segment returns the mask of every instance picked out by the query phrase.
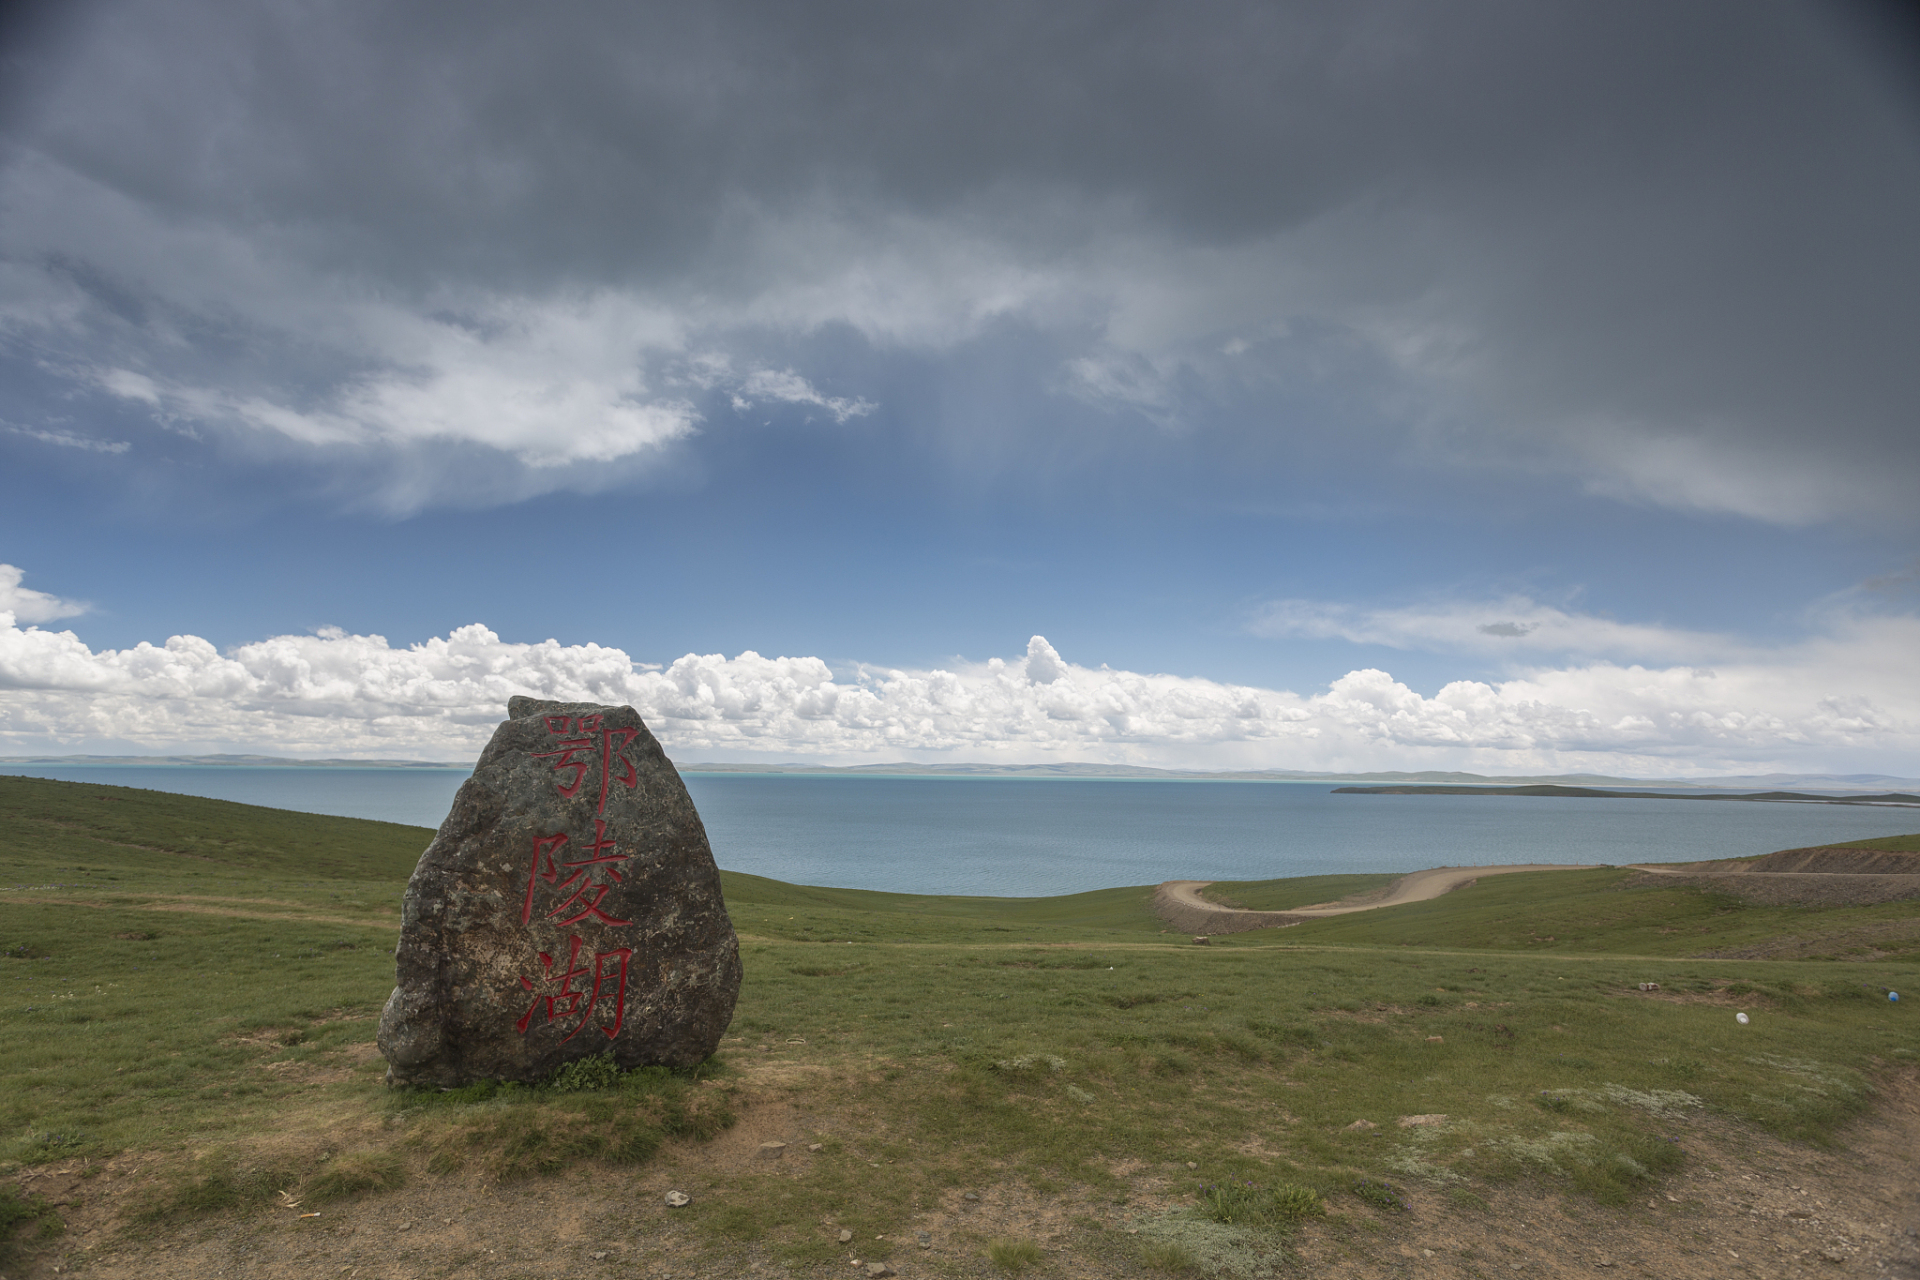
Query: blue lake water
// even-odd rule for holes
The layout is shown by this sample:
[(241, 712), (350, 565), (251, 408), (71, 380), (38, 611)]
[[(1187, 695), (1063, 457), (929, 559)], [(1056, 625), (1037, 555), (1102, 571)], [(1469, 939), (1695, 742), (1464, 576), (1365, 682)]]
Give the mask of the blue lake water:
[[(1446, 865), (1675, 861), (1759, 854), (1782, 848), (1920, 831), (1920, 810), (1691, 800), (1612, 800), (1485, 796), (1334, 796), (1328, 783), (875, 777), (685, 774), (721, 867), (798, 883), (923, 893), (1035, 896), (1180, 879), (1255, 879), (1361, 871), (1401, 872)], [(304, 811), (437, 827), (467, 770), (434, 770), (0, 765), (0, 772), (155, 789)]]

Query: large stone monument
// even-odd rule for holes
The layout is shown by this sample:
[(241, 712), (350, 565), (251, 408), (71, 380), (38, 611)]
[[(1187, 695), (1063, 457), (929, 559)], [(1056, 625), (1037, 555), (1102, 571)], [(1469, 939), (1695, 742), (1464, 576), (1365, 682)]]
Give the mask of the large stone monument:
[(515, 698), (409, 882), (397, 955), (397, 986), (383, 1010), (378, 1036), (391, 1084), (454, 1086), (480, 1079), (531, 1081), (574, 1059), (611, 1051), (619, 1066), (695, 1064), (713, 1052), (730, 1021), (740, 982), (738, 947), (703, 826), (678, 774), (633, 708)]

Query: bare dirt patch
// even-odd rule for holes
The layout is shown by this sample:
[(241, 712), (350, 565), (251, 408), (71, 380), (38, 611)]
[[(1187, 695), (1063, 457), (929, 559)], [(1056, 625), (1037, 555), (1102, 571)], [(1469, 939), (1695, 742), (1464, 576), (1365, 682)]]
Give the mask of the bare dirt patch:
[[(472, 1173), (436, 1178), (418, 1171), (402, 1190), (314, 1208), (301, 1205), (184, 1225), (129, 1229), (120, 1210), (152, 1181), (153, 1160), (138, 1156), (43, 1167), (16, 1181), (61, 1207), (70, 1233), (13, 1280), (89, 1274), (107, 1280), (195, 1280), (215, 1276), (291, 1280), (319, 1276), (382, 1280), (637, 1277), (845, 1276), (855, 1258), (883, 1257), (903, 1276), (994, 1276), (984, 1248), (993, 1237), (1032, 1239), (1043, 1247), (1040, 1277), (1154, 1276), (1140, 1259), (1139, 1225), (1185, 1204), (1168, 1189), (1188, 1168), (1128, 1158), (1108, 1166), (1126, 1182), (1123, 1195), (1076, 1186), (1045, 1194), (1010, 1177), (943, 1191), (927, 1210), (848, 1244), (836, 1262), (790, 1265), (762, 1245), (721, 1245), (695, 1228), (697, 1212), (805, 1172), (810, 1161), (860, 1159), (833, 1139), (853, 1136), (858, 1117), (809, 1111), (801, 1101), (778, 1092), (739, 1098), (740, 1124), (712, 1143), (670, 1142), (656, 1162), (633, 1172), (589, 1163), (566, 1175), (498, 1186)], [(1568, 1195), (1552, 1181), (1463, 1187), (1402, 1185), (1408, 1211), (1385, 1213), (1344, 1195), (1334, 1197), (1332, 1218), (1310, 1221), (1287, 1250), (1275, 1249), (1267, 1267), (1276, 1276), (1337, 1274), (1362, 1280), (1425, 1276), (1479, 1280), (1494, 1273), (1553, 1277), (1640, 1276), (1659, 1278), (1865, 1276), (1920, 1280), (1920, 1177), (1920, 1072), (1906, 1066), (1881, 1075), (1879, 1104), (1826, 1151), (1780, 1142), (1739, 1124), (1709, 1117), (1673, 1122), (1688, 1165), (1659, 1190), (1617, 1209)], [(378, 1126), (360, 1125), (318, 1140), (290, 1139), (252, 1154), (263, 1159), (314, 1161), (335, 1147), (379, 1139)], [(669, 1189), (685, 1189), (697, 1203), (686, 1211), (665, 1206)], [(758, 1154), (772, 1140), (790, 1144), (776, 1161)], [(839, 1225), (823, 1214), (821, 1239), (836, 1242)], [(1399, 1140), (1389, 1126), (1374, 1140)]]
[(1626, 1275), (1681, 1278), (1877, 1275), (1907, 1280), (1920, 1276), (1920, 1182), (1915, 1179), (1914, 1152), (1920, 1149), (1920, 1081), (1909, 1071), (1883, 1079), (1881, 1106), (1845, 1133), (1842, 1149), (1827, 1153), (1776, 1141), (1744, 1127), (1710, 1119), (1696, 1120), (1675, 1131), (1689, 1157), (1688, 1167), (1658, 1191), (1622, 1208), (1601, 1208), (1558, 1194), (1551, 1183), (1472, 1188), (1484, 1209), (1446, 1190), (1417, 1185), (1405, 1189), (1411, 1208), (1405, 1214), (1352, 1213), (1354, 1227), (1310, 1227), (1299, 1250), (1310, 1274), (1322, 1269), (1364, 1279), (1413, 1275), (1467, 1278), (1497, 1273), (1560, 1277)]
[(1168, 881), (1157, 887), (1150, 902), (1153, 912), (1176, 929), (1197, 934), (1222, 934), (1295, 925), (1310, 920), (1437, 898), (1455, 890), (1471, 887), (1485, 876), (1548, 870), (1590, 870), (1585, 866), (1554, 864), (1529, 864), (1462, 868), (1446, 867), (1417, 871), (1383, 886), (1333, 902), (1293, 908), (1286, 911), (1253, 911), (1210, 901), (1201, 894), (1211, 881)]
[[(328, 924), (359, 927), (384, 925), (387, 921), (362, 917), (353, 917), (293, 909), (282, 911), (248, 910), (210, 905), (214, 900), (162, 900), (150, 898), (131, 898), (120, 900), (103, 900), (62, 897), (35, 898), (36, 903), (123, 912), (157, 912), (211, 916), (227, 918)], [(387, 908), (379, 908), (383, 913), (392, 914)]]

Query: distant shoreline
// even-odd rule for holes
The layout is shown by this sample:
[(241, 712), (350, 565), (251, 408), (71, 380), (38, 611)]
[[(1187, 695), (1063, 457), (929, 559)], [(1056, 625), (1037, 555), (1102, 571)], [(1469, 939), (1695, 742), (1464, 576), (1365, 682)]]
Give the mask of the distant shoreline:
[[(1186, 770), (1077, 762), (1033, 765), (888, 763), (838, 766), (804, 763), (673, 762), (682, 774), (981, 779), (1137, 780), (1319, 783), (1428, 788), (1427, 794), (1532, 794), (1517, 788), (1557, 787), (1572, 793), (1610, 787), (1654, 787), (1700, 791), (1808, 789), (1835, 794), (1920, 791), (1920, 779), (1878, 775), (1782, 774), (1651, 779), (1586, 774), (1493, 776), (1453, 771), (1322, 772), (1293, 770)], [(324, 758), (306, 759), (254, 754), (214, 754), (206, 755), (29, 755), (0, 757), (0, 767), (166, 767), (442, 770), (472, 770), (472, 762)]]
[(1548, 785), (1488, 787), (1399, 785), (1395, 786), (1343, 786), (1334, 788), (1334, 794), (1441, 796), (1446, 795), (1489, 795), (1546, 798), (1653, 798), (1675, 800), (1706, 800), (1775, 803), (1804, 803), (1891, 807), (1920, 807), (1920, 794), (1888, 792), (1869, 794), (1828, 793), (1818, 794), (1778, 790), (1752, 793), (1647, 791), (1627, 791)]

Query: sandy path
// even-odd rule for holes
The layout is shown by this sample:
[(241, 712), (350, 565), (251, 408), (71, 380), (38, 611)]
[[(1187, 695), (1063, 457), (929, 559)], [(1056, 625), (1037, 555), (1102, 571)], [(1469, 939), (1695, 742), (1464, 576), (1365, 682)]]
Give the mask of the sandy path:
[(1380, 890), (1339, 902), (1319, 904), (1282, 911), (1254, 911), (1226, 906), (1203, 899), (1199, 892), (1213, 881), (1169, 881), (1157, 887), (1154, 897), (1154, 910), (1175, 927), (1188, 931), (1222, 933), (1286, 926), (1315, 919), (1407, 903), (1430, 900), (1490, 875), (1551, 870), (1590, 870), (1590, 866), (1574, 864), (1527, 864), (1472, 867), (1441, 867), (1408, 874)]
[[(1376, 899), (1344, 905), (1333, 903), (1289, 909), (1283, 914), (1312, 917), (1324, 917), (1437, 898), (1452, 890), (1472, 884), (1479, 878), (1498, 874), (1552, 870), (1590, 870), (1590, 866), (1573, 864), (1525, 864), (1458, 868), (1437, 868), (1412, 873), (1389, 885), (1384, 895)], [(1194, 881), (1174, 881), (1163, 885), (1175, 899), (1204, 910), (1234, 911), (1199, 897), (1198, 890), (1214, 882)]]

